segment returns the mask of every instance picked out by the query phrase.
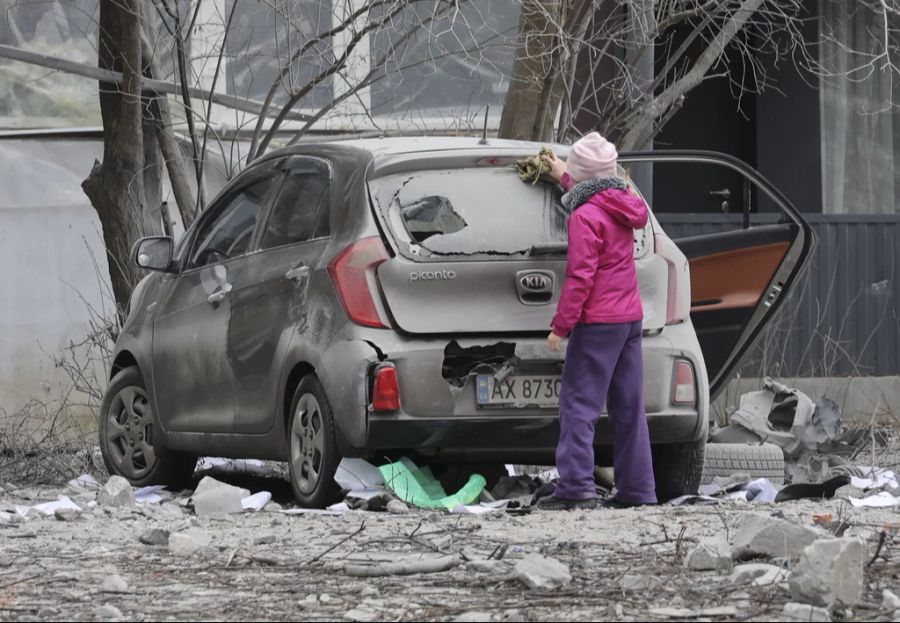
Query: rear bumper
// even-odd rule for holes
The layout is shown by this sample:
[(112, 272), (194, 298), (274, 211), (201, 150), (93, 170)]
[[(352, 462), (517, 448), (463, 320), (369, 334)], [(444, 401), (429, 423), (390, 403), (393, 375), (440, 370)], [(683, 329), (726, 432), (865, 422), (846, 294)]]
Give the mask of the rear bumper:
[[(445, 453), (465, 453), (513, 451), (520, 457), (526, 452), (546, 452), (555, 448), (559, 432), (557, 411), (531, 408), (481, 408), (476, 402), (475, 377), (469, 376), (461, 386), (453, 386), (442, 374), (448, 338), (413, 338), (400, 336), (390, 331), (369, 330), (353, 326), (328, 349), (318, 372), (335, 415), (345, 455), (360, 455), (391, 449)], [(643, 337), (645, 403), (652, 443), (687, 443), (701, 439), (706, 434), (709, 406), (707, 377), (695, 333), (690, 323), (667, 327), (661, 334)], [(380, 361), (395, 365), (398, 374), (402, 411), (390, 414), (373, 413), (369, 407), (371, 371)], [(458, 344), (465, 348), (509, 342), (521, 360), (559, 366), (563, 355), (548, 354), (543, 337), (505, 336), (499, 340), (480, 338), (459, 339)], [(695, 369), (698, 403), (691, 408), (672, 405), (672, 379), (675, 362), (684, 359), (691, 361)], [(605, 414), (598, 425), (597, 446), (609, 446), (612, 442), (612, 430)]]
[[(559, 433), (558, 416), (535, 417), (431, 418), (426, 419), (401, 416), (391, 419), (373, 417), (369, 419), (368, 444), (370, 450), (413, 449), (424, 454), (463, 454), (484, 453), (496, 457), (551, 456), (557, 445)], [(706, 427), (699, 420), (699, 414), (693, 413), (652, 414), (648, 416), (651, 444), (686, 443), (698, 441), (705, 436)], [(605, 416), (599, 420), (595, 442), (596, 447), (612, 446), (613, 434), (609, 419)]]

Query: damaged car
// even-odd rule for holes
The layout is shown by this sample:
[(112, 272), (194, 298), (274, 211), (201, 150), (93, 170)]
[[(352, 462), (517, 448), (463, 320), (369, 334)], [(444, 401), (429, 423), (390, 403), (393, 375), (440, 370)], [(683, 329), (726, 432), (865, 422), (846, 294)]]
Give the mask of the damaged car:
[[(135, 246), (134, 262), (152, 272), (137, 285), (117, 344), (100, 420), (101, 447), (108, 469), (137, 485), (178, 483), (191, 476), (198, 455), (287, 461), (293, 489), (299, 504), (315, 508), (332, 501), (337, 493), (333, 476), (342, 457), (388, 458), (405, 454), (441, 464), (462, 464), (485, 471), (504, 463), (551, 464), (558, 436), (558, 403), (564, 354), (547, 351), (545, 341), (566, 272), (566, 215), (556, 185), (520, 182), (512, 165), (541, 147), (528, 142), (458, 138), (382, 138), (305, 144), (278, 150), (248, 166), (217, 196), (177, 244), (169, 237), (145, 238)], [(738, 176), (781, 217), (753, 227), (747, 214), (737, 230), (670, 240), (654, 216), (634, 237), (634, 252), (644, 310), (644, 392), (660, 500), (696, 491), (703, 469), (711, 401), (797, 279), (813, 244), (812, 232), (794, 208), (756, 172), (730, 157), (700, 152), (650, 152), (621, 155), (623, 166), (708, 164)], [(603, 417), (596, 433), (597, 464), (611, 464), (609, 419)], [(567, 147), (553, 146), (565, 158)]]

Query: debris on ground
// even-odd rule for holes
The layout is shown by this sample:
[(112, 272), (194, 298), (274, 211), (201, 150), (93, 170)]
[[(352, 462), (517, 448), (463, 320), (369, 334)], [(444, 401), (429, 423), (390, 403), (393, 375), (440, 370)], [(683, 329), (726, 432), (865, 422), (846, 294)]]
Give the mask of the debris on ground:
[(250, 497), (250, 491), (224, 483), (206, 475), (200, 482), (191, 497), (195, 513), (199, 516), (204, 516), (216, 514), (231, 514), (243, 512), (243, 499)]
[(349, 576), (356, 577), (378, 577), (396, 575), (409, 575), (435, 573), (449, 570), (461, 564), (461, 559), (455, 555), (448, 556), (436, 556), (416, 557), (388, 562), (376, 561), (347, 563), (344, 568), (344, 572)]
[(732, 561), (730, 554), (726, 553), (726, 543), (715, 541), (708, 541), (700, 544), (688, 551), (684, 560), (684, 566), (688, 569), (696, 571), (726, 571), (731, 569)]
[(806, 604), (790, 602), (785, 605), (782, 612), (784, 619), (790, 621), (817, 622), (831, 623), (832, 619), (827, 609)]
[(804, 549), (798, 565), (793, 568), (790, 579), (790, 593), (794, 600), (820, 606), (831, 606), (837, 604), (849, 606), (857, 604), (863, 595), (864, 581), (864, 546), (858, 539), (824, 539), (816, 541)]
[(104, 486), (101, 489), (97, 498), (97, 502), (100, 506), (117, 507), (129, 507), (135, 505), (134, 493), (131, 485), (126, 479), (120, 476), (111, 476)]
[(763, 563), (746, 563), (734, 567), (730, 579), (732, 584), (737, 585), (767, 586), (780, 583), (788, 579), (788, 573), (784, 568), (775, 565)]
[(176, 556), (191, 556), (197, 553), (205, 552), (211, 546), (212, 540), (212, 536), (207, 532), (198, 528), (190, 528), (181, 532), (172, 533), (169, 535), (168, 544), (169, 551)]
[(747, 560), (763, 556), (773, 558), (799, 559), (805, 548), (815, 542), (823, 534), (812, 527), (797, 524), (777, 517), (749, 511), (741, 516), (734, 539), (734, 548), (732, 554), (733, 560)]
[(538, 554), (531, 554), (524, 557), (515, 564), (515, 571), (517, 579), (530, 589), (537, 590), (550, 590), (562, 587), (571, 582), (572, 578), (568, 567), (555, 559), (542, 556)]

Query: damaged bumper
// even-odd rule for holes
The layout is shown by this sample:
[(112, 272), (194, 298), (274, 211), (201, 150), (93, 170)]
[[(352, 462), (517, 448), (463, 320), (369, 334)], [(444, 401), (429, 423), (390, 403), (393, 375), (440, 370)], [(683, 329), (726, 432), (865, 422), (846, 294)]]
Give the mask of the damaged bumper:
[[(547, 351), (543, 337), (508, 336), (497, 340), (488, 339), (408, 338), (390, 331), (368, 330), (352, 327), (353, 334), (333, 342), (325, 358), (332, 361), (323, 368), (342, 371), (339, 377), (322, 379), (344, 440), (349, 446), (347, 454), (364, 455), (378, 450), (405, 449), (436, 453), (465, 453), (490, 452), (499, 457), (505, 450), (516, 456), (545, 453), (556, 447), (559, 431), (557, 409), (532, 406), (485, 406), (478, 403), (477, 392), (478, 375), (539, 374), (560, 375), (564, 355)], [(708, 389), (704, 364), (691, 325), (668, 327), (662, 333), (643, 338), (645, 375), (644, 396), (652, 443), (679, 443), (697, 441), (707, 433)], [(400, 410), (378, 413), (372, 406), (373, 375), (376, 369), (385, 364), (394, 366), (400, 394)], [(697, 372), (697, 405), (683, 406), (673, 403), (673, 371), (677, 361), (689, 361)], [(597, 426), (597, 446), (609, 446), (612, 441), (612, 428), (605, 413)], [(356, 375), (346, 374), (355, 367)]]

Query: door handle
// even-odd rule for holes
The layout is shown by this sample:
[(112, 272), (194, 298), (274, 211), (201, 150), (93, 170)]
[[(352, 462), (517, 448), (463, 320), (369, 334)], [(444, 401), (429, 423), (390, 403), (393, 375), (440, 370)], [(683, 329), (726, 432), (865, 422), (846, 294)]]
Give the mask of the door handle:
[(729, 188), (724, 188), (724, 189), (712, 191), (709, 192), (709, 195), (713, 197), (720, 197), (726, 200), (730, 198), (732, 193)]
[(301, 265), (289, 270), (285, 273), (285, 277), (290, 280), (300, 281), (308, 276), (310, 272), (310, 267), (303, 265)]
[(216, 306), (222, 303), (226, 298), (232, 288), (231, 284), (225, 283), (207, 298), (208, 301), (211, 305)]

